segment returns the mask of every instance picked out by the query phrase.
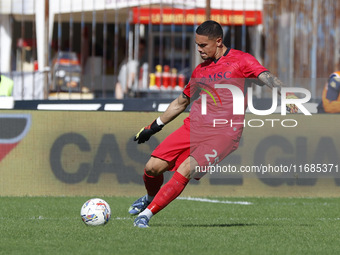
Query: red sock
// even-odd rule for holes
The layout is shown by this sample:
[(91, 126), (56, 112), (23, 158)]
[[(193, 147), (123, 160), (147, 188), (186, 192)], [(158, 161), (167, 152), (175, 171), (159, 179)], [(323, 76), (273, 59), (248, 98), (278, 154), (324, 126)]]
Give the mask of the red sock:
[(182, 175), (176, 171), (173, 176), (160, 190), (155, 197), (151, 203), (147, 208), (154, 214), (158, 213), (161, 210), (165, 207), (172, 201), (180, 195), (190, 180), (186, 178)]
[(160, 189), (163, 183), (164, 178), (163, 175), (164, 174), (161, 174), (157, 176), (151, 176), (146, 174), (145, 169), (144, 172), (143, 178), (145, 186), (145, 187), (149, 196), (153, 196), (154, 197)]

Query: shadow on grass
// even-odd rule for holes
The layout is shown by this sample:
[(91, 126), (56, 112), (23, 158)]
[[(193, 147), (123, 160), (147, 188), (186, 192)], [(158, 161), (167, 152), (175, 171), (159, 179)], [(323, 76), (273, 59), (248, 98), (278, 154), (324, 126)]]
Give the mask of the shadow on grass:
[(251, 224), (243, 223), (237, 223), (233, 224), (186, 224), (181, 226), (184, 227), (240, 227), (255, 226), (259, 224), (255, 224), (249, 223)]
[[(180, 226), (185, 227), (242, 227), (261, 226), (272, 226), (270, 227), (277, 226), (286, 226), (286, 224), (266, 224), (244, 223), (235, 223), (233, 224), (185, 224)], [(304, 223), (300, 224), (297, 226), (306, 227), (311, 227), (315, 225), (311, 224), (302, 224)]]

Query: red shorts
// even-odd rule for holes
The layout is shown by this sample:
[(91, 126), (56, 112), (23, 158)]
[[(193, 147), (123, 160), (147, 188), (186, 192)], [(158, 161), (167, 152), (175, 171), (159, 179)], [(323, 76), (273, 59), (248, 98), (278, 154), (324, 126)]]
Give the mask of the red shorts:
[(186, 125), (182, 125), (181, 127), (172, 133), (157, 147), (155, 149), (151, 155), (171, 163), (169, 171), (175, 171), (185, 159), (191, 156), (198, 162), (199, 166), (205, 166), (214, 165), (218, 163), (231, 153), (238, 148), (240, 135), (235, 138), (227, 135), (223, 132), (220, 132), (209, 135), (210, 134), (193, 134)]

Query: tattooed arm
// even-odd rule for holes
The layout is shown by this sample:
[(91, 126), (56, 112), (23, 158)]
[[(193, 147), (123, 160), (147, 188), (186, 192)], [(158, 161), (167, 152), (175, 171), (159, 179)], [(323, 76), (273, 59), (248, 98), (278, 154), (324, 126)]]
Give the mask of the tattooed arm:
[(281, 95), (281, 87), (285, 86), (284, 85), (278, 78), (268, 71), (264, 72), (262, 72), (258, 77), (258, 78), (263, 84), (261, 85), (265, 85), (272, 89), (273, 88), (275, 87), (278, 88), (278, 94)]
[[(274, 87), (278, 89), (278, 94), (281, 95), (281, 89), (284, 85), (279, 79), (268, 71), (264, 72), (262, 72), (258, 77), (258, 78), (262, 84), (263, 85), (265, 85), (272, 89), (274, 88)], [(288, 111), (291, 113), (295, 113), (298, 112), (298, 108), (293, 104), (287, 104), (286, 106)], [(287, 98), (298, 98), (293, 94), (288, 95), (287, 93)]]

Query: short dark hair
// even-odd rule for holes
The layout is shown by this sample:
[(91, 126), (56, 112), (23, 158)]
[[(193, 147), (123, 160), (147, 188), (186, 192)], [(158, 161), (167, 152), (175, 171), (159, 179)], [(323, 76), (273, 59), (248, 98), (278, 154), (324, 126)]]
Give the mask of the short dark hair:
[(202, 24), (198, 26), (196, 30), (196, 34), (201, 35), (208, 36), (209, 39), (223, 38), (223, 30), (220, 24), (215, 21), (211, 20), (209, 20), (202, 23)]

